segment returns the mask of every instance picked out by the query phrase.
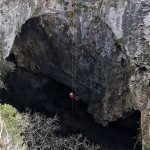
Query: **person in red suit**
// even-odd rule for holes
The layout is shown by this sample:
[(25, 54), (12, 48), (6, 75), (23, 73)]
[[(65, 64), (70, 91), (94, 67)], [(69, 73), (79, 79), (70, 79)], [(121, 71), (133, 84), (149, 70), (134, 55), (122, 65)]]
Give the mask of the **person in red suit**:
[(80, 99), (79, 98), (79, 97), (72, 92), (69, 93), (69, 98), (74, 101), (75, 99), (75, 101)]

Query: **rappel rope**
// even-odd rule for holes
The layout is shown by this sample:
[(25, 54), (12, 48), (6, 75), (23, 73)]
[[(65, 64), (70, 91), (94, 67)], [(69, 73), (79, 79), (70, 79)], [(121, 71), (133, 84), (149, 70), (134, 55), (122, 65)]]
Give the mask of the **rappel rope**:
[[(76, 31), (75, 36), (72, 47), (72, 59), (71, 57), (72, 61), (72, 94), (73, 92), (76, 96), (76, 91), (77, 81), (76, 77), (77, 78), (76, 74), (77, 72), (77, 65), (76, 67), (77, 61), (76, 63), (77, 59), (76, 61), (77, 54), (76, 53), (77, 44), (76, 46), (77, 34), (77, 2), (76, 0), (72, 0), (73, 13), (72, 24), (74, 27)], [(74, 114), (76, 110), (76, 100), (72, 100), (72, 119), (73, 121)]]

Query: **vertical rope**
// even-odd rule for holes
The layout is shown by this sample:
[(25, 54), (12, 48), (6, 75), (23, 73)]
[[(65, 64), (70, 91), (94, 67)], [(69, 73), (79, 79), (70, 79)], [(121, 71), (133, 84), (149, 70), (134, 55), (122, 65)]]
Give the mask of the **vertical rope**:
[[(73, 42), (71, 45), (71, 81), (72, 79), (71, 83), (72, 81), (71, 86), (71, 92), (74, 93), (73, 88), (74, 87), (73, 84), (74, 84), (73, 77), (74, 79), (73, 74)], [(74, 118), (73, 114), (74, 116), (74, 109), (73, 111), (74, 104), (73, 103), (73, 99), (70, 100), (72, 101), (71, 104), (72, 102), (71, 107), (72, 116), (71, 118), (72, 128), (73, 126)], [(71, 20), (71, 25), (73, 25), (73, 20)], [(71, 0), (72, 4), (73, 4), (73, 3)]]
[[(74, 68), (73, 70), (74, 66), (73, 57), (73, 52), (70, 53), (72, 53), (71, 56), (71, 62), (72, 60), (71, 65), (71, 69), (72, 75), (71, 73), (72, 79), (72, 86), (71, 89), (72, 87), (72, 91), (73, 93), (74, 83), (74, 76), (73, 78), (74, 74), (73, 76)], [(71, 48), (73, 48), (72, 46)]]
[[(74, 93), (74, 58), (73, 53), (74, 47), (74, 43), (72, 43), (71, 50), (72, 48), (71, 54), (72, 54), (71, 58), (72, 56), (71, 60), (72, 58), (71, 62), (72, 60), (72, 93)], [(72, 99), (71, 98), (72, 102), (72, 109), (71, 107), (72, 111), (71, 109), (72, 113), (72, 125), (73, 127), (74, 119), (74, 100)], [(72, 21), (72, 26), (73, 24), (73, 19)], [(73, 2), (72, 3), (73, 5)], [(73, 42), (74, 42), (74, 41), (73, 40)]]
[[(75, 23), (74, 21), (75, 25), (76, 32), (75, 35), (75, 40), (74, 53), (75, 53), (74, 56), (74, 62), (75, 66), (74, 67), (74, 80), (75, 90), (75, 94), (76, 96), (77, 84), (77, 51), (76, 53), (77, 47), (77, 0), (74, 0), (74, 17)], [(76, 102), (75, 100), (74, 108), (76, 111)]]
[[(71, 55), (72, 59), (72, 94), (73, 92), (75, 96), (76, 94), (76, 43), (77, 37), (75, 32), (75, 37), (73, 41), (72, 48), (72, 57)], [(72, 0), (73, 14), (72, 22), (72, 26), (76, 27), (74, 28), (77, 29), (76, 13), (77, 9), (76, 8), (76, 0)], [(72, 99), (72, 125), (74, 121), (74, 115), (76, 108), (76, 100)]]

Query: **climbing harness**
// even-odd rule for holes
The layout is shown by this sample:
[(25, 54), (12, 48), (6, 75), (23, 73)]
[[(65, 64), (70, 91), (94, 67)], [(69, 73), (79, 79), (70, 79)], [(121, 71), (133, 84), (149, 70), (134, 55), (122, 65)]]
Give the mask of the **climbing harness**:
[(79, 97), (73, 94), (75, 93), (71, 92), (69, 94), (70, 99), (75, 101), (79, 100)]

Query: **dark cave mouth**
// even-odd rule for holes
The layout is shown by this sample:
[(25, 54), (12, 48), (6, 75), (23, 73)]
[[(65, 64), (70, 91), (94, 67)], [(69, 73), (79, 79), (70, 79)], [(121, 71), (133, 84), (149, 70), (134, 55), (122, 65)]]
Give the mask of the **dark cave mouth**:
[[(13, 52), (12, 52), (6, 60), (16, 63), (16, 68), (13, 73), (10, 73), (6, 79), (6, 83), (8, 84), (8, 91), (2, 91), (1, 99), (5, 100), (4, 102), (8, 103), (16, 107), (20, 111), (24, 111), (28, 108), (35, 112), (40, 112), (52, 117), (57, 113), (60, 119), (61, 127), (61, 132), (60, 130), (61, 135), (81, 133), (94, 143), (99, 144), (106, 150), (133, 150), (134, 147), (140, 132), (140, 111), (134, 111), (126, 115), (126, 118), (118, 119), (120, 120), (110, 123), (107, 127), (103, 127), (95, 123), (91, 116), (87, 112), (87, 107), (89, 106), (82, 101), (78, 101), (76, 104), (76, 110), (72, 118), (72, 104), (68, 96), (69, 91), (70, 93), (70, 88), (43, 74), (38, 71), (34, 72), (24, 68), (18, 66), (17, 62), (17, 58)], [(27, 26), (29, 26), (29, 20), (23, 27), (22, 30), (22, 34), (27, 31)], [(141, 150), (141, 144), (139, 143), (134, 150)], [(37, 18), (32, 18), (32, 23), (37, 21)], [(15, 41), (18, 45), (17, 39), (21, 40), (18, 35)], [(71, 121), (73, 117), (73, 122)], [(33, 26), (33, 24), (30, 25)]]
[[(23, 111), (27, 108), (31, 109), (34, 112), (38, 112), (43, 113), (48, 116), (53, 117), (57, 113), (58, 117), (60, 118), (60, 122), (61, 126), (60, 134), (65, 136), (71, 134), (81, 133), (94, 143), (99, 144), (106, 150), (133, 150), (134, 144), (135, 144), (140, 131), (139, 132), (140, 126), (140, 111), (134, 111), (125, 118), (123, 119), (119, 119), (118, 121), (110, 123), (107, 127), (103, 127), (95, 123), (91, 116), (87, 112), (87, 106), (84, 102), (80, 101), (76, 103), (76, 110), (73, 117), (73, 123), (72, 120), (72, 111), (71, 113), (72, 105), (70, 100), (68, 97), (69, 88), (53, 79), (47, 77), (40, 73), (34, 74), (22, 68), (16, 68), (14, 72), (9, 75), (7, 83), (9, 83), (9, 87), (7, 92), (3, 92), (3, 96), (2, 99), (5, 99), (5, 102), (15, 106), (18, 110)], [(141, 146), (142, 145), (138, 144), (135, 150), (141, 150)], [(38, 83), (34, 86), (33, 83), (37, 83)]]

